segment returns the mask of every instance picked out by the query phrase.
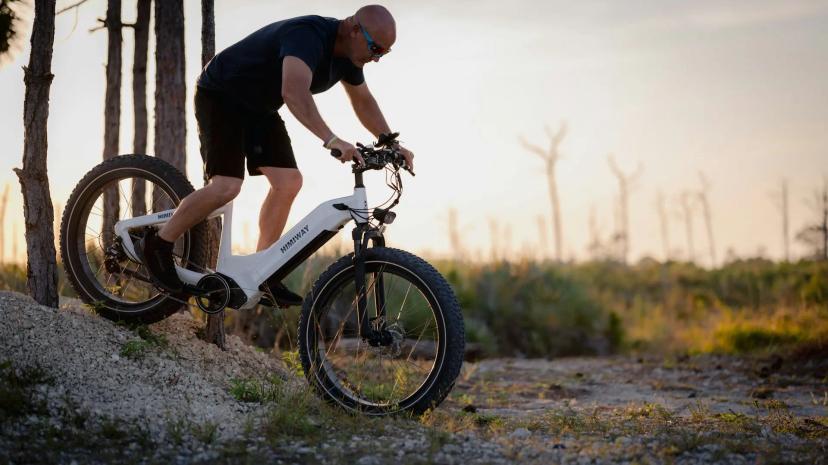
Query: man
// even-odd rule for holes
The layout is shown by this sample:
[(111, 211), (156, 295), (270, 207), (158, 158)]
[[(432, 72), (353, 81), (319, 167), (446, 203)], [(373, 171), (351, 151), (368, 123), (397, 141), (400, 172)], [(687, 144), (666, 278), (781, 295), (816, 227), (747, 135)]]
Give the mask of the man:
[[(358, 119), (375, 136), (392, 132), (364, 80), (362, 67), (372, 61), (376, 62), (389, 51), (396, 38), (395, 22), (388, 10), (379, 5), (362, 7), (352, 16), (343, 20), (313, 16), (304, 16), (277, 22), (264, 27), (216, 55), (204, 69), (198, 80), (195, 98), (195, 108), (207, 185), (184, 198), (175, 213), (160, 231), (148, 234), (143, 243), (144, 263), (159, 285), (171, 292), (181, 291), (183, 285), (175, 271), (172, 254), (173, 242), (191, 227), (237, 196), (243, 183), (245, 158), (249, 175), (265, 175), (271, 186), (260, 210), (258, 250), (266, 249), (281, 236), (293, 201), (303, 183), (284, 124), (276, 110), (284, 103), (300, 123), (317, 136), (326, 149), (339, 149), (342, 163), (362, 160), (354, 145), (338, 137), (327, 125), (317, 110), (312, 95), (326, 90), (341, 81)], [(268, 280), (266, 284), (279, 306), (300, 305), (303, 299), (275, 280)], [(405, 148), (399, 147), (408, 164), (413, 167), (413, 154)]]

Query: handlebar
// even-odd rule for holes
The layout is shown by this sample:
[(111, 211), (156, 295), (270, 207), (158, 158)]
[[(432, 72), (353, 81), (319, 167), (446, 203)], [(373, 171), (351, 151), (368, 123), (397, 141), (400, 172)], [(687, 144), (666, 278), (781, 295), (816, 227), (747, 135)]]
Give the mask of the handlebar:
[[(360, 165), (354, 162), (353, 168), (353, 172), (363, 172), (369, 170), (378, 170), (383, 169), (389, 162), (396, 169), (402, 168), (409, 172), (413, 177), (415, 174), (411, 168), (407, 166), (406, 160), (399, 151), (396, 139), (398, 133), (381, 134), (378, 141), (374, 144), (366, 146), (357, 142), (357, 150), (364, 160), (364, 164)], [(330, 155), (339, 159), (342, 155), (341, 151), (337, 149), (331, 149)]]

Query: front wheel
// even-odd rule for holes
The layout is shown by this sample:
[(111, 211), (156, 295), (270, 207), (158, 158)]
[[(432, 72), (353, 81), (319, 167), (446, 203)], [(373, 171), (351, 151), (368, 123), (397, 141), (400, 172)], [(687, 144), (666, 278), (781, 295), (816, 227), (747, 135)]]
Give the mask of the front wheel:
[(321, 275), (305, 300), (299, 326), (299, 352), (305, 374), (309, 382), (322, 397), (348, 410), (371, 415), (385, 415), (405, 411), (418, 414), (437, 405), (447, 396), (460, 371), (464, 353), (464, 328), (459, 304), (449, 284), (433, 267), (420, 258), (401, 250), (380, 247), (367, 249), (365, 261), (366, 312), (374, 327), (381, 327), (384, 337), (382, 343), (371, 344), (363, 338), (357, 307), (353, 254), (340, 258)]

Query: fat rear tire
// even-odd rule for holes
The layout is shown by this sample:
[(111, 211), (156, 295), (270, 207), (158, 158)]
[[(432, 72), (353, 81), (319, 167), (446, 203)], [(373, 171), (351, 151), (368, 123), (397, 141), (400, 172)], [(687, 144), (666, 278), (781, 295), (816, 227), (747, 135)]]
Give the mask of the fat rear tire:
[[(119, 180), (141, 178), (162, 188), (176, 206), (195, 189), (182, 173), (169, 164), (158, 158), (145, 155), (121, 155), (102, 162), (86, 174), (74, 189), (65, 207), (60, 227), (60, 245), (61, 257), (68, 281), (80, 298), (102, 316), (110, 320), (143, 323), (151, 323), (159, 321), (174, 313), (182, 307), (182, 303), (173, 299), (185, 301), (190, 297), (184, 293), (170, 295), (162, 293), (142, 302), (125, 302), (101, 291), (95, 277), (85, 272), (83, 264), (86, 251), (84, 232), (78, 230), (82, 222), (86, 222), (92, 205), (108, 183)], [(208, 250), (206, 222), (202, 222), (189, 230), (183, 237), (184, 258), (187, 262), (187, 269), (203, 270)]]

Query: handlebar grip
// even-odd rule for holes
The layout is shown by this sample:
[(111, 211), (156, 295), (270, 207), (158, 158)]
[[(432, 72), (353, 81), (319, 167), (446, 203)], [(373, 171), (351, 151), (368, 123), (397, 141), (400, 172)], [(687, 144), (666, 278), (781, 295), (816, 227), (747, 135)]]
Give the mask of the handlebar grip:
[(330, 153), (330, 155), (336, 158), (340, 158), (342, 156), (342, 152), (338, 149), (332, 149)]

